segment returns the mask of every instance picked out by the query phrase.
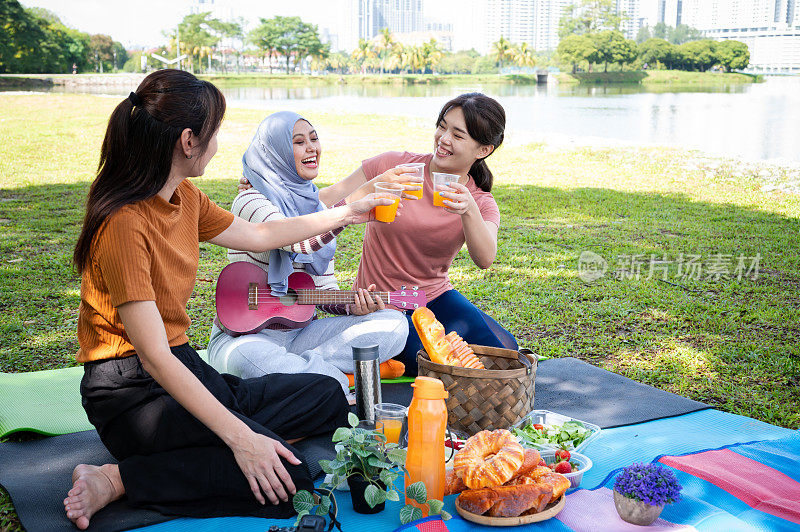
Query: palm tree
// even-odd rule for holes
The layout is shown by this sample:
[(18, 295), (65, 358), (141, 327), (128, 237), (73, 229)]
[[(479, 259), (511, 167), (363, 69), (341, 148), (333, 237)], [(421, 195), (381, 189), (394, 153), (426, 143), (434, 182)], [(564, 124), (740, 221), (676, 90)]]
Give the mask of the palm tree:
[(366, 64), (368, 60), (374, 57), (374, 53), (370, 42), (369, 42), (364, 39), (359, 39), (358, 45), (351, 55), (356, 62), (361, 65), (362, 73), (363, 75), (366, 71)]
[(536, 60), (534, 50), (529, 47), (527, 43), (523, 42), (518, 46), (514, 52), (513, 59), (516, 64), (521, 67), (532, 67), (536, 65)]
[(491, 55), (499, 65), (501, 69), (504, 65), (504, 60), (512, 55), (513, 51), (512, 44), (501, 35), (500, 39), (492, 44)]
[(381, 68), (380, 73), (383, 74), (386, 69), (385, 67), (386, 61), (394, 52), (398, 45), (389, 29), (387, 28), (382, 28), (374, 43), (374, 48), (376, 53), (381, 59)]
[(423, 60), (422, 47), (418, 46), (407, 46), (403, 48), (402, 57), (402, 65), (412, 73), (416, 70), (423, 68)]
[(431, 38), (429, 42), (423, 44), (421, 48), (422, 59), (424, 68), (430, 68), (432, 72), (439, 63), (443, 56), (442, 50), (440, 49), (439, 44), (434, 38)]

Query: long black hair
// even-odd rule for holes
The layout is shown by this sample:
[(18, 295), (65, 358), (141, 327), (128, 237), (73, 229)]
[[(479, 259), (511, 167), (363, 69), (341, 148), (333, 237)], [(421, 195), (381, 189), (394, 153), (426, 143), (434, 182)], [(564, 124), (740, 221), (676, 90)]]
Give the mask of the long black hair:
[(174, 69), (163, 69), (152, 73), (143, 80), (135, 92), (118, 104), (110, 117), (102, 146), (97, 175), (89, 191), (83, 227), (74, 251), (73, 260), (78, 272), (82, 272), (90, 256), (93, 239), (108, 217), (125, 205), (153, 197), (165, 186), (170, 173), (174, 150), (183, 130), (189, 128), (198, 137), (201, 153), (205, 151), (222, 121), (226, 107), (223, 95), (212, 83), (198, 79), (190, 73)]
[[(458, 107), (462, 109), (465, 119), (467, 131), (471, 137), (482, 145), (492, 145), (494, 151), (503, 143), (506, 119), (504, 109), (496, 100), (481, 93), (467, 93), (452, 99), (443, 106), (436, 121), (437, 126), (441, 123), (446, 113), (452, 109)], [(478, 188), (490, 193), (493, 183), (493, 176), (483, 157), (476, 160), (471, 167), (469, 172)]]

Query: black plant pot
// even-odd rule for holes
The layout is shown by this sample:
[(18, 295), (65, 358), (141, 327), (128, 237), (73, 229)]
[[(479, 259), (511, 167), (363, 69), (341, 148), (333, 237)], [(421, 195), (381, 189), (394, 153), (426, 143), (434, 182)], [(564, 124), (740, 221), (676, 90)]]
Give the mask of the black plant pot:
[[(365, 491), (370, 482), (366, 481), (362, 475), (351, 475), (347, 480), (350, 491), (354, 511), (363, 514), (374, 514), (383, 511), (385, 507), (385, 503), (380, 503), (373, 508), (369, 506), (365, 499)], [(385, 490), (386, 488), (384, 483), (377, 479), (375, 481), (379, 488)]]

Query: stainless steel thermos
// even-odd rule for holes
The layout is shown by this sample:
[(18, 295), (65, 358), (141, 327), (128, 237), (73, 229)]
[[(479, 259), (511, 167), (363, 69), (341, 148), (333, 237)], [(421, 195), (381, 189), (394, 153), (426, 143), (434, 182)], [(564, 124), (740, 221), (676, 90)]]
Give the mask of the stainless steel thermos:
[(354, 373), (356, 404), (356, 413), (359, 419), (373, 423), (375, 422), (375, 406), (382, 402), (381, 395), (379, 359), (379, 348), (377, 344), (368, 346), (353, 346)]

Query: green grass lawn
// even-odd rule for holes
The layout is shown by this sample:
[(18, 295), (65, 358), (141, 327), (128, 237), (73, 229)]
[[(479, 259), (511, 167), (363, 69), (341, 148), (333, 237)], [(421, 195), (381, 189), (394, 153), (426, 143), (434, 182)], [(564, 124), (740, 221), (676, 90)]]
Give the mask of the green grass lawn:
[[(711, 170), (686, 166), (691, 153), (663, 148), (554, 150), (544, 145), (504, 146), (488, 160), (497, 178), (494, 192), (502, 213), (498, 257), (490, 270), (477, 269), (463, 250), (454, 261), (450, 276), (458, 289), (509, 328), (524, 346), (549, 357), (574, 356), (639, 381), (733, 412), (794, 429), (800, 425), (800, 196), (760, 192), (761, 184), (754, 175), (734, 176), (741, 169), (731, 161)], [(79, 231), (87, 189), (93, 178), (106, 121), (118, 98), (78, 95), (0, 95), (0, 372), (19, 372), (75, 365), (79, 279), (70, 266), (71, 252)], [(432, 125), (413, 119), (317, 113), (309, 116), (319, 131), (324, 150), (320, 183), (331, 183), (349, 174), (363, 158), (391, 149), (426, 151), (432, 147)], [(236, 193), (241, 156), (265, 112), (230, 109), (219, 135), (220, 150), (197, 185), (226, 208)], [(215, 278), (227, 261), (223, 250), (203, 243), (197, 284), (188, 306), (193, 322), (189, 335), (195, 348), (205, 348), (214, 310), (213, 291)], [(680, 255), (700, 254), (704, 267), (716, 254), (731, 255), (733, 271), (738, 256), (761, 256), (758, 278), (694, 278), (679, 275), (677, 261)], [(363, 227), (350, 227), (341, 234), (337, 256), (338, 281), (347, 287), (356, 275)], [(578, 278), (578, 258), (583, 250), (599, 254), (610, 263), (606, 277), (587, 285)], [(0, 531), (20, 528), (6, 493), (0, 494)], [(666, 283), (648, 276), (650, 255), (671, 260)], [(642, 276), (636, 280), (631, 256), (640, 256)]]

